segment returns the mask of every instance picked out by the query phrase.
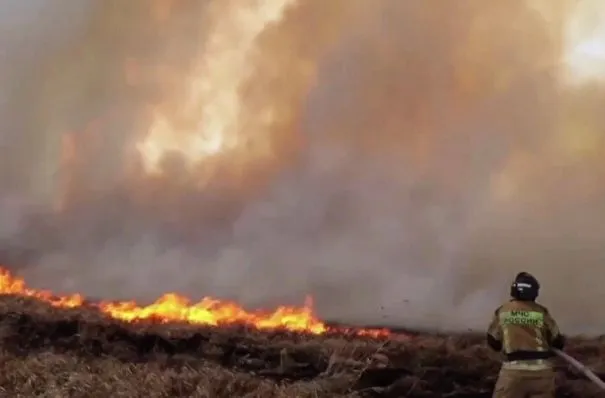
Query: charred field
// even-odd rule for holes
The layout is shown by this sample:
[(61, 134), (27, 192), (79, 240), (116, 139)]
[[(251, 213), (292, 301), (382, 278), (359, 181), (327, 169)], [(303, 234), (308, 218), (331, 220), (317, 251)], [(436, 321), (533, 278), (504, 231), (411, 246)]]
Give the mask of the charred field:
[[(0, 397), (105, 397), (109, 396), (138, 397), (475, 397), (489, 397), (499, 369), (499, 358), (484, 345), (482, 335), (443, 336), (415, 333), (396, 334), (386, 338), (361, 337), (344, 333), (311, 335), (282, 331), (262, 332), (243, 327), (204, 327), (188, 325), (141, 323), (134, 324), (115, 321), (89, 308), (57, 309), (34, 299), (1, 295), (0, 300)], [(605, 377), (605, 338), (595, 339), (572, 338), (566, 351)], [(599, 397), (603, 393), (566, 365), (558, 363), (557, 397)]]

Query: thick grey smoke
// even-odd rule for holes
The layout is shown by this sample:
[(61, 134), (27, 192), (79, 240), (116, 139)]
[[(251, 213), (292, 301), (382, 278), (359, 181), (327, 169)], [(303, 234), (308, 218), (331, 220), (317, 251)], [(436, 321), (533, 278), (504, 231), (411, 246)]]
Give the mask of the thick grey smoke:
[(37, 76), (46, 72), (41, 64), (53, 57), (58, 56), (74, 43), (76, 37), (84, 33), (90, 20), (93, 7), (93, 1), (84, 0), (67, 8), (56, 1), (48, 0), (36, 0), (24, 2), (17, 0), (1, 0), (0, 5), (0, 100), (0, 182), (2, 186), (0, 234), (0, 240), (7, 239), (22, 227), (22, 218), (37, 201), (36, 194), (45, 187), (34, 179), (34, 175), (53, 175), (53, 170), (45, 170), (44, 157), (46, 149), (45, 137), (31, 130), (31, 122), (41, 87), (33, 87), (33, 82)]
[[(56, 5), (37, 22), (11, 22), (14, 34), (1, 38), (18, 52), (25, 46), (16, 44), (28, 36), (28, 56), (3, 58), (2, 80), (13, 87), (3, 104), (3, 141), (2, 158), (12, 162), (1, 177), (7, 186), (2, 213), (6, 261), (35, 286), (105, 298), (150, 300), (169, 290), (195, 297), (210, 295), (236, 299), (249, 306), (300, 303), (306, 294), (312, 294), (321, 317), (356, 323), (377, 323), (452, 329), (483, 328), (499, 301), (506, 299), (508, 282), (519, 271), (534, 272), (543, 284), (543, 300), (569, 332), (602, 333), (602, 264), (605, 259), (604, 121), (597, 105), (605, 96), (603, 87), (564, 88), (558, 81), (560, 52), (556, 21), (548, 22), (525, 2), (435, 1), (376, 0), (353, 2), (308, 2), (267, 34), (260, 55), (266, 60), (251, 89), (250, 109), (266, 98), (279, 98), (293, 115), (270, 132), (280, 144), (274, 165), (243, 180), (223, 175), (200, 193), (173, 182), (129, 181), (117, 156), (145, 127), (148, 105), (175, 93), (153, 80), (134, 89), (120, 80), (126, 59), (170, 60), (171, 67), (182, 71), (198, 50), (187, 37), (206, 34), (193, 17), (207, 2), (183, 1), (160, 35), (143, 2), (106, 2), (90, 21), (85, 11)], [(58, 166), (60, 137), (71, 131), (86, 133), (78, 150), (85, 153), (70, 173), (71, 200), (60, 215), (48, 210), (59, 189)], [(586, 149), (561, 138), (581, 135), (598, 139)], [(301, 65), (314, 64), (320, 69), (313, 85)], [(146, 191), (143, 205), (136, 205), (129, 191)], [(68, 18), (73, 24), (50, 22), (51, 18)], [(29, 1), (31, 19), (37, 10)]]

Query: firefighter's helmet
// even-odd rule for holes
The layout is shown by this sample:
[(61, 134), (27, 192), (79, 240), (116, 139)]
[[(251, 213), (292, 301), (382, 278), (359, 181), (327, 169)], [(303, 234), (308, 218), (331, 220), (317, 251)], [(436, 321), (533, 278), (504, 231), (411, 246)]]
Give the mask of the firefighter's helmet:
[(540, 285), (537, 279), (532, 275), (526, 272), (519, 272), (516, 276), (511, 286), (510, 294), (514, 299), (526, 301), (533, 301), (537, 298), (539, 293)]

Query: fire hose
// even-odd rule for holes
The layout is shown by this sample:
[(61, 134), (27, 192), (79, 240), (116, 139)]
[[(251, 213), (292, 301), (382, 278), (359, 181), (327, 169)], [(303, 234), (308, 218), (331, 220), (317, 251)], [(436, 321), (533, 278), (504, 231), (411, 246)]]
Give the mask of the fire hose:
[(590, 380), (603, 390), (605, 391), (605, 382), (601, 379), (593, 372), (584, 365), (572, 357), (562, 351), (558, 349), (553, 348), (552, 351), (567, 362), (572, 366), (582, 373)]

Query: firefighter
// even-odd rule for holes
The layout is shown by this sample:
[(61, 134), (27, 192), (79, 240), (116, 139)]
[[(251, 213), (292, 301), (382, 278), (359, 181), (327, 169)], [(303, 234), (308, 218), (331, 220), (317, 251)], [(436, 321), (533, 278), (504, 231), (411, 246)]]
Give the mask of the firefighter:
[(493, 398), (555, 398), (555, 374), (552, 362), (554, 355), (550, 348), (562, 349), (565, 342), (555, 321), (546, 308), (535, 301), (538, 296), (540, 285), (536, 278), (529, 273), (521, 272), (515, 278), (510, 289), (511, 300), (505, 303), (496, 310), (487, 333), (487, 343), (495, 351), (502, 352), (505, 356), (493, 394)]

